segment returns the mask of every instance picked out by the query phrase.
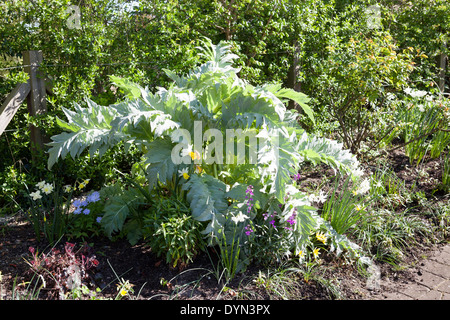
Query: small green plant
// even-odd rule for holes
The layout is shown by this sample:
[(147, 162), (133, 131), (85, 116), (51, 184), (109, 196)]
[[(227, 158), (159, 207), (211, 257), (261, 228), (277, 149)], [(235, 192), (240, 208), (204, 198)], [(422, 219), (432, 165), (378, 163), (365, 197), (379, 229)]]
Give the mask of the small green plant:
[(450, 190), (450, 152), (448, 152), (447, 155), (443, 156), (441, 156), (441, 160), (442, 176), (441, 180), (442, 180), (441, 188), (446, 191)]
[(419, 165), (428, 152), (432, 158), (437, 158), (443, 152), (450, 141), (448, 114), (448, 103), (441, 98), (437, 98), (428, 92), (406, 88), (404, 92), (408, 95), (405, 101), (405, 106), (397, 109), (397, 123), (400, 124), (400, 134), (404, 142), (406, 153), (410, 160), (411, 164)]
[(335, 186), (329, 198), (325, 203), (322, 210), (322, 215), (324, 219), (330, 221), (332, 227), (340, 234), (344, 234), (358, 223), (366, 212), (367, 202), (367, 198), (365, 195), (370, 189), (370, 182), (366, 179), (362, 181), (359, 187), (351, 189), (349, 184), (351, 180), (348, 176), (344, 181), (340, 191), (339, 191), (339, 184), (342, 177), (338, 176), (335, 180)]
[(216, 277), (221, 280), (223, 274), (225, 277), (225, 282), (227, 283), (234, 278), (236, 274), (242, 267), (240, 259), (240, 253), (241, 249), (239, 243), (240, 239), (234, 236), (233, 236), (230, 244), (227, 243), (227, 238), (225, 234), (224, 234), (221, 239), (218, 243), (220, 258), (219, 262), (221, 266), (216, 269), (216, 273), (221, 275)]
[(122, 278), (120, 278), (116, 288), (118, 293), (117, 294), (115, 300), (120, 300), (124, 298), (126, 298), (131, 299), (134, 293), (133, 286), (135, 286), (128, 281), (130, 280), (125, 280)]
[(46, 284), (44, 278), (40, 276), (33, 275), (32, 279), (30, 281), (17, 284), (17, 276), (14, 280), (12, 286), (12, 291), (11, 300), (38, 300), (40, 292), (44, 288)]
[(376, 260), (386, 262), (395, 265), (399, 263), (404, 256), (404, 252), (409, 245), (419, 241), (419, 237), (429, 235), (433, 228), (420, 217), (411, 213), (407, 210), (400, 212), (395, 212), (385, 209), (373, 209), (371, 215), (365, 215), (358, 227), (353, 232), (353, 234), (364, 249), (374, 254)]
[(167, 263), (174, 267), (178, 266), (182, 269), (191, 262), (197, 253), (204, 248), (203, 237), (200, 232), (202, 223), (194, 219), (190, 214), (189, 208), (182, 202), (174, 198), (161, 197), (163, 198), (156, 200), (144, 218), (143, 238), (158, 256), (165, 255)]
[(102, 217), (101, 217), (104, 207), (104, 202), (100, 201), (100, 194), (97, 190), (88, 195), (83, 199), (77, 199), (72, 202), (74, 210), (69, 213), (73, 215), (72, 222), (69, 226), (67, 231), (67, 235), (69, 239), (75, 238), (85, 240), (94, 236), (98, 236), (102, 234), (102, 229), (100, 224)]
[(90, 289), (87, 285), (83, 284), (82, 283), (81, 287), (76, 287), (69, 291), (65, 294), (65, 299), (68, 300), (105, 300), (97, 295), (102, 292), (100, 288), (96, 288), (95, 290)]

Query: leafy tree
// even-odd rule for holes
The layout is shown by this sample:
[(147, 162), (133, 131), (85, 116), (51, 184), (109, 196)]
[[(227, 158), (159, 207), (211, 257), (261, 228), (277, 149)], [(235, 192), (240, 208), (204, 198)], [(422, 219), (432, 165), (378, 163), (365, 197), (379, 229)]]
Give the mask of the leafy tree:
[[(416, 82), (424, 82), (426, 86), (432, 81), (436, 81), (440, 72), (439, 67), (438, 58), (440, 54), (444, 54), (449, 55), (450, 49), (448, 45), (448, 41), (450, 34), (450, 5), (448, 1), (442, 0), (417, 0), (408, 2), (400, 3), (396, 1), (383, 1), (385, 12), (385, 24), (390, 30), (394, 38), (398, 41), (398, 45), (402, 48), (412, 47), (424, 52), (428, 58), (420, 61), (417, 66), (413, 75)], [(448, 77), (448, 67), (445, 71), (445, 76)]]

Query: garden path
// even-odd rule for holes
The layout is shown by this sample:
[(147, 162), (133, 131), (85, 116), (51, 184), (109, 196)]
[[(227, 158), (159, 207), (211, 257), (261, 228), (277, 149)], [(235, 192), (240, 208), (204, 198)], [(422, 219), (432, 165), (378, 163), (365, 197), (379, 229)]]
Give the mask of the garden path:
[(414, 267), (415, 279), (412, 281), (394, 288), (388, 292), (382, 292), (377, 300), (450, 300), (450, 244), (447, 245), (438, 249), (429, 257)]

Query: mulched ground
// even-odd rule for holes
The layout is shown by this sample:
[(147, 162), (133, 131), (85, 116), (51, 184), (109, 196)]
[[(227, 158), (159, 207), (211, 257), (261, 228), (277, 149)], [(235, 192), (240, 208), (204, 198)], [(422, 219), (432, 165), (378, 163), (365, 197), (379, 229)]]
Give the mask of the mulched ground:
[[(244, 273), (239, 275), (230, 283), (225, 284), (219, 274), (214, 274), (217, 263), (217, 256), (212, 248), (196, 257), (194, 261), (183, 270), (174, 269), (167, 265), (164, 260), (155, 256), (143, 242), (131, 247), (126, 239), (111, 242), (107, 238), (93, 239), (89, 245), (98, 262), (98, 266), (90, 270), (89, 276), (84, 282), (90, 289), (99, 288), (103, 290), (96, 296), (104, 298), (114, 298), (118, 295), (117, 286), (120, 278), (134, 285), (134, 298), (158, 300), (177, 299), (185, 300), (246, 299), (258, 300), (281, 299), (280, 295), (275, 294), (276, 288), (263, 286), (254, 281), (260, 272), (273, 274), (275, 271), (253, 265)], [(360, 274), (355, 266), (347, 264), (342, 258), (338, 259), (334, 256), (328, 257), (324, 254), (322, 258), (322, 266), (319, 270), (321, 278), (329, 281), (326, 283), (315, 280), (307, 281), (300, 275), (292, 274), (294, 285), (286, 286), (292, 291), (284, 293), (284, 297), (295, 299), (321, 300), (338, 299), (382, 299), (382, 290), (391, 290), (396, 283), (404, 283), (413, 278), (412, 270), (394, 270), (390, 264), (380, 264), (382, 281), (392, 287), (382, 287), (380, 291), (370, 291), (366, 285), (367, 279)], [(11, 299), (15, 281), (16, 292), (22, 292), (26, 288), (30, 288), (29, 282), (33, 277), (25, 260), (31, 260), (29, 248), (33, 247), (42, 252), (49, 252), (48, 245), (44, 242), (38, 243), (29, 224), (18, 215), (0, 223), (0, 299)], [(411, 185), (415, 180), (424, 192), (429, 193), (434, 190), (436, 181), (440, 180), (439, 160), (429, 160), (424, 167), (427, 174), (418, 178), (401, 149), (389, 155), (389, 160), (397, 175)], [(411, 265), (416, 263), (428, 252), (436, 246), (426, 246), (408, 249), (402, 265)], [(58, 291), (49, 285), (40, 291), (39, 299), (45, 300), (58, 299)], [(317, 170), (304, 177), (304, 182), (312, 183), (319, 182), (324, 173)], [(63, 239), (57, 247), (62, 251), (65, 242)], [(329, 288), (338, 288), (338, 295)], [(435, 196), (444, 196), (438, 192)]]

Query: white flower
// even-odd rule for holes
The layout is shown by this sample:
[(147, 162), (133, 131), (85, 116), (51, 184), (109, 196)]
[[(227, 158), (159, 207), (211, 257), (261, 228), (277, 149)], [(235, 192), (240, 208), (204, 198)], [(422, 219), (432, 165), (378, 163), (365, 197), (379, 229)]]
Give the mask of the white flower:
[(420, 112), (424, 112), (425, 108), (424, 110), (424, 105), (422, 104), (420, 104), (417, 106)]
[(42, 190), (44, 186), (46, 183), (46, 181), (40, 181), (40, 182), (36, 184), (36, 188), (37, 187)]
[(378, 188), (382, 188), (383, 186), (383, 184), (381, 180), (379, 180), (374, 183), (374, 187)]
[(427, 91), (415, 90), (414, 90), (410, 88), (407, 88), (403, 91), (412, 97), (415, 98), (420, 98), (425, 96), (426, 94), (427, 96)]
[(48, 183), (47, 183), (42, 187), (42, 191), (46, 194), (50, 194), (53, 190), (53, 185), (52, 185)]
[(396, 98), (395, 94), (389, 92), (389, 93), (386, 94), (386, 99), (390, 101), (395, 100)]
[(231, 218), (234, 223), (237, 224), (240, 222), (244, 222), (245, 220), (249, 218), (249, 217), (243, 214), (241, 213), (243, 212), (238, 212), (240, 213), (236, 216), (234, 216)]
[(64, 192), (68, 193), (68, 192), (72, 191), (72, 186), (70, 185), (66, 185), (62, 188), (64, 188)]
[(321, 190), (319, 193), (319, 195), (312, 194), (308, 195), (308, 198), (310, 202), (323, 203), (327, 200), (327, 195)]
[(323, 203), (327, 200), (327, 196), (322, 190), (318, 193), (320, 194), (316, 197), (317, 202), (322, 203)]
[(362, 176), (363, 174), (364, 176), (364, 170), (359, 167), (353, 167), (352, 170), (352, 175), (357, 178)]
[(370, 181), (368, 179), (364, 179), (359, 186), (356, 192), (358, 194), (363, 194), (369, 191), (370, 189)]
[(40, 191), (36, 191), (32, 193), (30, 193), (30, 197), (31, 196), (33, 200), (41, 199), (42, 197), (40, 193)]
[(427, 96), (427, 91), (423, 91), (417, 90), (419, 91), (415, 91), (412, 95), (413, 97), (417, 97), (420, 98), (425, 96), (426, 94)]
[(181, 151), (182, 156), (188, 156), (193, 150), (193, 146), (190, 144), (188, 145), (182, 149), (182, 153)]

